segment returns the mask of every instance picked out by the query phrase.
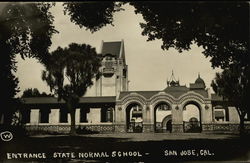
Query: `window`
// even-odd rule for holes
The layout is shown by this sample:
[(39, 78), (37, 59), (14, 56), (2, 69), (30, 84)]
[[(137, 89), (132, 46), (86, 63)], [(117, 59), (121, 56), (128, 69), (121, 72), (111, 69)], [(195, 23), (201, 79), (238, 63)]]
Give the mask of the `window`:
[(49, 117), (50, 109), (45, 108), (41, 108), (40, 111), (40, 123), (49, 123)]
[(224, 116), (225, 118), (223, 110), (218, 110), (216, 111), (215, 112), (215, 120), (218, 121), (224, 121)]
[(106, 116), (107, 122), (113, 122), (113, 108), (109, 108), (108, 110), (107, 108), (107, 116), (106, 114), (107, 118)]
[(126, 78), (127, 72), (127, 70), (125, 69), (123, 69), (123, 77)]
[(88, 122), (87, 117), (87, 113), (89, 113), (90, 109), (88, 108), (81, 108), (80, 111), (80, 122), (87, 123)]
[(60, 115), (59, 122), (62, 123), (67, 123), (68, 121), (68, 112), (66, 108), (61, 108), (60, 111)]

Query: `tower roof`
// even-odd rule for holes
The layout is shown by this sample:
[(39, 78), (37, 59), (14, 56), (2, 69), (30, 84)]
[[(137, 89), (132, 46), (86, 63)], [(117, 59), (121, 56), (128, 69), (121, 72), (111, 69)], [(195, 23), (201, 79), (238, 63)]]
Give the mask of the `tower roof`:
[(198, 74), (198, 77), (195, 81), (195, 83), (190, 83), (190, 88), (191, 90), (198, 89), (205, 89), (206, 87), (204, 80), (200, 77), (200, 74)]
[(200, 74), (198, 74), (198, 78), (196, 79), (195, 84), (203, 84), (205, 87), (205, 82), (204, 81), (200, 76)]
[(115, 57), (119, 58), (123, 56), (124, 54), (124, 50), (123, 41), (116, 41), (114, 42), (104, 42), (102, 43), (102, 47), (101, 51), (102, 55), (110, 54)]
[(175, 79), (173, 69), (172, 72), (171, 76), (169, 80), (167, 80), (167, 85), (170, 86), (179, 86), (179, 80), (177, 80)]

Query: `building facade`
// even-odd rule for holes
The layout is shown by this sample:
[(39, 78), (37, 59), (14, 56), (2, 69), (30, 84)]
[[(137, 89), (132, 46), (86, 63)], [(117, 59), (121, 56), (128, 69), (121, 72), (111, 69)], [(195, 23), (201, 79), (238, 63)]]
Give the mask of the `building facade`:
[[(76, 128), (79, 130), (103, 133), (116, 132), (171, 132), (175, 133), (192, 132), (238, 132), (239, 124), (239, 117), (235, 108), (227, 105), (227, 103), (214, 94), (210, 94), (202, 78), (198, 75), (197, 79), (192, 83), (188, 87), (180, 84), (175, 78), (173, 73), (165, 88), (157, 91), (128, 91), (128, 66), (126, 63), (124, 41), (117, 42), (102, 42), (101, 51), (102, 59), (102, 65), (100, 69), (103, 75), (98, 79), (94, 81), (94, 85), (87, 91), (92, 92), (81, 98), (79, 104), (76, 109)], [(63, 133), (70, 131), (70, 117), (68, 112), (65, 108), (65, 101), (58, 101), (53, 97), (35, 97), (31, 98), (23, 98), (24, 103), (24, 107), (22, 114), (22, 119), (28, 131), (55, 132)], [(247, 129), (250, 129), (250, 123), (245, 122)]]

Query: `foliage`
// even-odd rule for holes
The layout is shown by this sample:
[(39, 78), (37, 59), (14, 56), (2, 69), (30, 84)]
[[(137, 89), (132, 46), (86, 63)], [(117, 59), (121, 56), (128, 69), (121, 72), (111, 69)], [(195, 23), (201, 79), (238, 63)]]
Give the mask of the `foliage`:
[(249, 63), (248, 55), (249, 51), (248, 47), (249, 43), (249, 4), (246, 2), (193, 2), (194, 3), (186, 2), (171, 2), (167, 3), (145, 2), (132, 2), (131, 4), (136, 8), (135, 12), (142, 15), (145, 21), (146, 22), (140, 24), (143, 30), (142, 35), (148, 36), (148, 40), (151, 41), (156, 39), (160, 39), (163, 41), (162, 48), (167, 50), (172, 47), (180, 51), (190, 49), (191, 44), (195, 43), (204, 48), (203, 54), (211, 57), (211, 62), (213, 67), (220, 67), (224, 68), (231, 64), (231, 63), (245, 65)]
[(37, 58), (41, 61), (45, 61), (48, 54), (48, 49), (51, 44), (51, 39), (52, 34), (58, 32), (54, 29), (53, 22), (53, 17), (49, 11), (53, 4), (47, 3), (26, 3), (18, 2), (16, 3), (7, 3), (1, 4), (0, 21), (0, 50), (2, 54), (0, 56), (0, 71), (1, 93), (3, 98), (0, 103), (1, 105), (5, 107), (0, 110), (0, 113), (5, 115), (7, 119), (11, 119), (10, 116), (14, 113), (13, 105), (15, 105), (15, 101), (14, 96), (19, 92), (18, 83), (18, 78), (13, 74), (16, 70), (16, 63), (15, 59), (16, 55), (21, 55), (22, 58), (29, 57), (33, 57)]
[(33, 88), (29, 88), (25, 90), (24, 91), (22, 95), (22, 98), (29, 97), (53, 97), (53, 95), (52, 94), (48, 94), (44, 92), (40, 93), (38, 89), (37, 88), (31, 89)]
[[(216, 73), (216, 76), (211, 85), (214, 91), (219, 95), (229, 102), (229, 105), (234, 106), (235, 106), (238, 112), (240, 119), (240, 131), (243, 132), (244, 130), (244, 124), (245, 116), (246, 114), (250, 115), (250, 101), (249, 103), (250, 89), (249, 84), (250, 72), (248, 68), (248, 72), (239, 72), (241, 71), (241, 67), (240, 67), (235, 66), (230, 68), (224, 69), (225, 70), (221, 73)], [(248, 74), (249, 75), (244, 75), (244, 74)]]
[[(79, 98), (85, 94), (88, 87), (93, 84), (92, 79), (99, 76), (100, 59), (97, 54), (94, 48), (93, 49), (90, 45), (73, 43), (69, 45), (69, 47), (64, 48), (59, 47), (51, 53), (48, 64), (45, 64), (46, 70), (42, 72), (42, 78), (49, 86), (51, 90), (58, 96), (58, 100), (62, 99), (66, 102), (66, 106), (70, 112), (71, 118), (71, 134), (75, 134), (75, 108), (79, 102)], [(68, 80), (64, 82), (65, 78)]]
[(97, 2), (81, 2), (83, 3), (77, 2), (65, 2), (64, 5), (64, 13), (70, 15), (71, 21), (76, 24), (80, 26), (81, 28), (84, 27), (92, 32), (96, 32), (97, 31), (108, 24), (112, 25), (113, 19), (113, 15), (115, 12), (123, 10), (121, 7), (122, 3), (116, 2), (101, 2), (103, 3)]
[(0, 20), (0, 25), (1, 33), (0, 38), (5, 44), (9, 45), (11, 49), (10, 54), (14, 55), (15, 54), (20, 54), (23, 59), (26, 57), (35, 57), (39, 59), (39, 60), (43, 60), (48, 54), (48, 49), (51, 44), (51, 36), (58, 31), (54, 30), (53, 21), (53, 17), (49, 11), (52, 6), (52, 3), (23, 3), (8, 3), (4, 8), (1, 15)]

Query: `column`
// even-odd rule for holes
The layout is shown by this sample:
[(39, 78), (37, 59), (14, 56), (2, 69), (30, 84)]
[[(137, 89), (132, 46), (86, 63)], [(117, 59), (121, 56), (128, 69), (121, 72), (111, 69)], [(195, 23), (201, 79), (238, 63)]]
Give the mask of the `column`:
[(100, 123), (101, 121), (101, 108), (90, 108), (90, 111), (88, 115), (88, 122), (91, 123)]
[(75, 117), (75, 122), (78, 126), (80, 122), (80, 108), (76, 108)]
[(59, 109), (51, 109), (51, 113), (49, 115), (49, 123), (52, 125), (57, 125), (59, 122), (59, 115), (60, 117), (59, 113)]
[(126, 116), (126, 112), (124, 106), (120, 105), (116, 105), (115, 108), (115, 132), (119, 132), (122, 133), (126, 132), (126, 119), (125, 121)]
[(173, 104), (172, 107), (172, 132), (178, 133), (182, 133), (183, 131), (183, 106), (178, 104), (179, 105)]
[(210, 104), (203, 104), (202, 107), (200, 111), (201, 111), (201, 122), (205, 124), (210, 123), (208, 124), (212, 123), (213, 116), (212, 111), (212, 105)]
[(201, 108), (202, 107), (201, 109), (200, 107), (201, 117), (201, 124), (202, 126), (201, 125), (202, 132), (209, 132), (213, 131), (213, 119), (214, 119), (213, 115), (213, 111), (212, 104), (210, 103), (206, 103), (208, 104), (202, 104)]
[(153, 132), (154, 130), (154, 122), (152, 118), (151, 120), (152, 111), (151, 107), (148, 105), (144, 105), (143, 108), (143, 132)]
[(33, 125), (38, 125), (39, 124), (40, 114), (40, 110), (38, 109), (31, 109), (30, 118), (30, 124)]
[(70, 124), (71, 124), (71, 116), (69, 111), (67, 114), (67, 123)]

